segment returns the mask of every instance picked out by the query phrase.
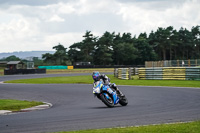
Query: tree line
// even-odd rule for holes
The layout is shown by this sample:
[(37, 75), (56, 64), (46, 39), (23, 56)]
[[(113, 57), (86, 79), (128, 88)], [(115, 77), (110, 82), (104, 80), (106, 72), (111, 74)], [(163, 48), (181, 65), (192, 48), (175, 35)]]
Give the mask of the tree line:
[(159, 27), (155, 32), (153, 30), (148, 36), (147, 33), (141, 33), (138, 37), (130, 35), (132, 33), (117, 33), (113, 32), (111, 33), (107, 31), (101, 36), (94, 36), (90, 31), (86, 31), (84, 38), (81, 42), (78, 42), (71, 45), (66, 53), (67, 58), (66, 59), (73, 63), (76, 62), (90, 62), (95, 65), (144, 65), (145, 61), (170, 60), (175, 60), (180, 59), (178, 60), (191, 59), (200, 59), (200, 26), (195, 26), (191, 28), (191, 30), (181, 27), (178, 31), (171, 26), (168, 27), (164, 28)]
[(160, 27), (155, 31), (151, 31), (148, 36), (146, 32), (142, 33), (137, 37), (130, 34), (132, 33), (120, 33), (110, 32), (106, 31), (102, 36), (94, 36), (91, 31), (86, 31), (81, 42), (77, 42), (73, 44), (68, 48), (66, 48), (60, 43), (52, 48), (57, 51), (53, 54), (47, 53), (42, 55), (43, 61), (38, 60), (38, 58), (33, 59), (41, 65), (72, 65), (76, 62), (89, 62), (94, 65), (144, 65), (145, 61), (171, 60), (175, 60), (196, 59), (200, 59), (200, 26), (194, 26), (189, 30), (182, 27), (178, 30), (175, 29), (171, 26), (164, 28)]

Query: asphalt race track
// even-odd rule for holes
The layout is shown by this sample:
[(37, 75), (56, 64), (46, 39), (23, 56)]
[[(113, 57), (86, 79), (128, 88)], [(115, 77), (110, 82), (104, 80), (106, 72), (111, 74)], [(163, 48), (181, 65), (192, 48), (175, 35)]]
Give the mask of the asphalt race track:
[[(179, 122), (183, 122), (196, 120), (200, 120), (200, 88), (187, 88), (165, 87), (154, 87), (132, 86), (119, 86), (119, 87), (127, 97), (129, 101), (128, 106), (124, 107), (118, 105), (114, 108), (107, 108), (103, 103), (93, 96), (92, 91), (92, 85), (70, 84), (0, 84), (0, 98), (3, 99), (7, 98), (12, 99), (29, 100), (33, 100), (49, 102), (53, 104), (53, 107), (49, 109), (8, 115), (0, 115), (0, 133), (17, 133), (15, 132), (24, 133), (48, 132), (76, 130), (85, 129), (106, 128), (110, 127), (129, 126), (164, 123)], [(68, 76), (81, 75), (79, 74), (65, 74), (63, 75), (42, 75), (4, 76), (0, 77), (0, 81), (3, 81), (11, 79), (28, 78), (34, 78), (52, 76)]]

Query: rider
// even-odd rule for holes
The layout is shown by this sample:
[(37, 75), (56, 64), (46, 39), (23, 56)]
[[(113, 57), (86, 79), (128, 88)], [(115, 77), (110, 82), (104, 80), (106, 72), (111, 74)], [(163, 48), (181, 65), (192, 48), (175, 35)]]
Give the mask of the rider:
[(108, 78), (105, 74), (101, 74), (97, 71), (94, 71), (92, 75), (94, 82), (94, 83), (100, 80), (101, 78), (106, 86), (107, 85), (108, 85), (113, 89), (117, 91), (117, 94), (120, 94), (120, 96), (123, 96), (122, 92), (118, 89), (115, 83), (110, 84), (112, 83), (110, 83), (110, 78)]

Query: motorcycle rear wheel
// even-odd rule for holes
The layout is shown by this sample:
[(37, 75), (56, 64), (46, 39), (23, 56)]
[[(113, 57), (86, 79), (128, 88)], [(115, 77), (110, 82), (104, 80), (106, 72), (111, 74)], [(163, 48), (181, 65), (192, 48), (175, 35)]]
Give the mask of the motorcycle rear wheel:
[(111, 108), (114, 107), (114, 101), (113, 100), (108, 93), (106, 93), (109, 97), (108, 99), (104, 93), (103, 92), (100, 96), (101, 99), (104, 104)]

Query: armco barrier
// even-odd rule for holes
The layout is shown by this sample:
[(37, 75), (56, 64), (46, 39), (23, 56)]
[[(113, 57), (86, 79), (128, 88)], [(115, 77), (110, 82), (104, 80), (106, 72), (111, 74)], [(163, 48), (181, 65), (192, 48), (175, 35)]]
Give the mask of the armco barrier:
[(128, 79), (128, 68), (120, 68), (122, 69), (118, 69), (118, 78), (121, 79)]
[(163, 79), (166, 80), (172, 80), (170, 79), (175, 80), (173, 79), (178, 80), (186, 80), (186, 68), (184, 67), (165, 67), (167, 68), (163, 68)]
[(131, 80), (133, 75), (134, 75), (138, 72), (136, 72), (136, 68), (115, 68), (114, 71), (114, 76), (120, 79), (124, 79), (129, 80), (127, 79)]
[(200, 80), (200, 68), (186, 68), (186, 80)]
[(163, 77), (162, 73), (162, 69), (160, 68), (156, 69), (152, 68), (139, 68), (139, 72), (138, 70), (139, 74), (139, 78), (142, 79), (162, 79)]
[(153, 68), (139, 68), (138, 73), (139, 71), (139, 79), (152, 79), (169, 80), (200, 80), (200, 67), (161, 67), (155, 68), (155, 67)]

